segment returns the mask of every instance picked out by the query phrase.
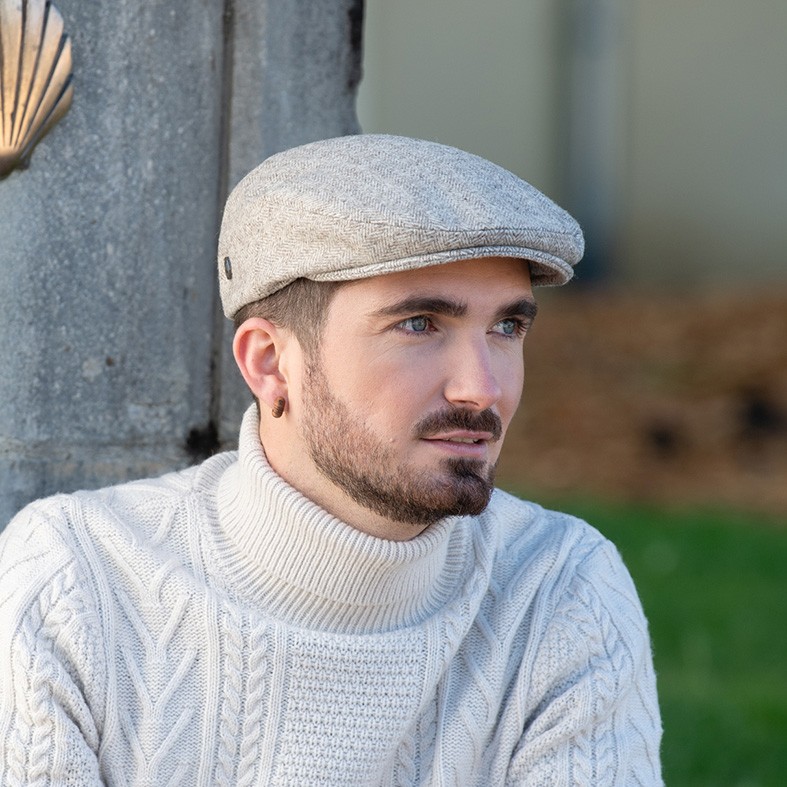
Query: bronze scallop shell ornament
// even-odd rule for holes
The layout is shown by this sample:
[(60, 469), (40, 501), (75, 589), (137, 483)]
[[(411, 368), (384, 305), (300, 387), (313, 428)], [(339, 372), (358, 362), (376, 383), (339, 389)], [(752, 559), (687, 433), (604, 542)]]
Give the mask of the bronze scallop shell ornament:
[(62, 16), (49, 0), (0, 0), (0, 179), (4, 178), (14, 169), (26, 166), (35, 146), (64, 115), (70, 106), (73, 97), (71, 43), (65, 31)]

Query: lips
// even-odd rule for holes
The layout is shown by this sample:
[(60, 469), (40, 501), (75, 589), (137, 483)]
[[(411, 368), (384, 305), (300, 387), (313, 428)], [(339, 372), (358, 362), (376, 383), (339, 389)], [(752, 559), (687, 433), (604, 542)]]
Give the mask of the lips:
[(489, 432), (482, 433), (474, 432), (459, 432), (455, 430), (451, 433), (440, 433), (422, 438), (422, 442), (445, 456), (466, 460), (481, 461), (487, 461), (489, 457), (490, 445), (493, 440), (493, 435)]
[(436, 440), (460, 444), (473, 444), (493, 442), (499, 440), (502, 434), (502, 423), (498, 415), (492, 411), (487, 409), (479, 413), (461, 409), (451, 408), (428, 415), (417, 424), (414, 431), (417, 438), (431, 440)]
[(485, 443), (493, 441), (493, 434), (488, 431), (483, 433), (463, 433), (459, 434), (455, 433), (440, 433), (429, 436), (423, 439), (461, 444), (475, 445), (481, 443)]

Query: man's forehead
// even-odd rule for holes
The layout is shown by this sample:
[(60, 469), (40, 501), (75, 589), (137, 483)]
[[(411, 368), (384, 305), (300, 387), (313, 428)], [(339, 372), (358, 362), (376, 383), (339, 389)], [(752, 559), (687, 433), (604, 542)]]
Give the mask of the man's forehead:
[(516, 258), (497, 258), (465, 261), (341, 282), (335, 291), (328, 307), (325, 328), (322, 335), (322, 346), (332, 345), (347, 349), (342, 343), (352, 336), (374, 337), (387, 335), (392, 327), (404, 320), (418, 316), (426, 316), (431, 319), (455, 321), (457, 325), (477, 326), (483, 323), (487, 326), (504, 319), (518, 319), (528, 326), (536, 316), (537, 310), (527, 262)]

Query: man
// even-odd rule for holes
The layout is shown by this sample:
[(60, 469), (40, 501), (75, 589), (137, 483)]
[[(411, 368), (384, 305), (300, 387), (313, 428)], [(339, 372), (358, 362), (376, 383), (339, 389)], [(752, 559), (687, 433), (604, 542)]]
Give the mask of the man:
[(536, 312), (533, 285), (565, 283), (582, 253), (582, 234), (573, 219), (529, 185), (487, 161), (442, 145), (394, 137), (364, 135), (317, 142), (271, 157), (239, 184), (227, 202), (219, 245), (219, 275), (224, 312), (237, 323), (234, 356), (255, 400), (241, 426), (239, 450), (163, 478), (44, 500), (20, 513), (2, 537), (0, 613), (0, 783), (78, 785), (399, 785), (596, 785), (661, 784), (658, 756), (660, 726), (647, 630), (635, 590), (614, 548), (586, 524), (493, 490), (494, 467), (523, 384), (522, 344)]

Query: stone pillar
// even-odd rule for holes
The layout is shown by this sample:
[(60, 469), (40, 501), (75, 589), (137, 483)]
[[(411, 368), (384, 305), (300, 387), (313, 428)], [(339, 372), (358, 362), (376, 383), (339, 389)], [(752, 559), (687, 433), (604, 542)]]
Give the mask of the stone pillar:
[(36, 149), (28, 169), (14, 172), (0, 184), (0, 527), (27, 501), (50, 493), (98, 486), (181, 467), (234, 438), (240, 413), (249, 399), (227, 357), (227, 329), (218, 314), (215, 254), (221, 207), (229, 187), (265, 156), (301, 142), (358, 131), (354, 103), (359, 73), (362, 0), (208, 0), (187, 4), (158, 0), (129, 0), (99, 4), (75, 0), (55, 0), (72, 41), (74, 98), (70, 111)]

